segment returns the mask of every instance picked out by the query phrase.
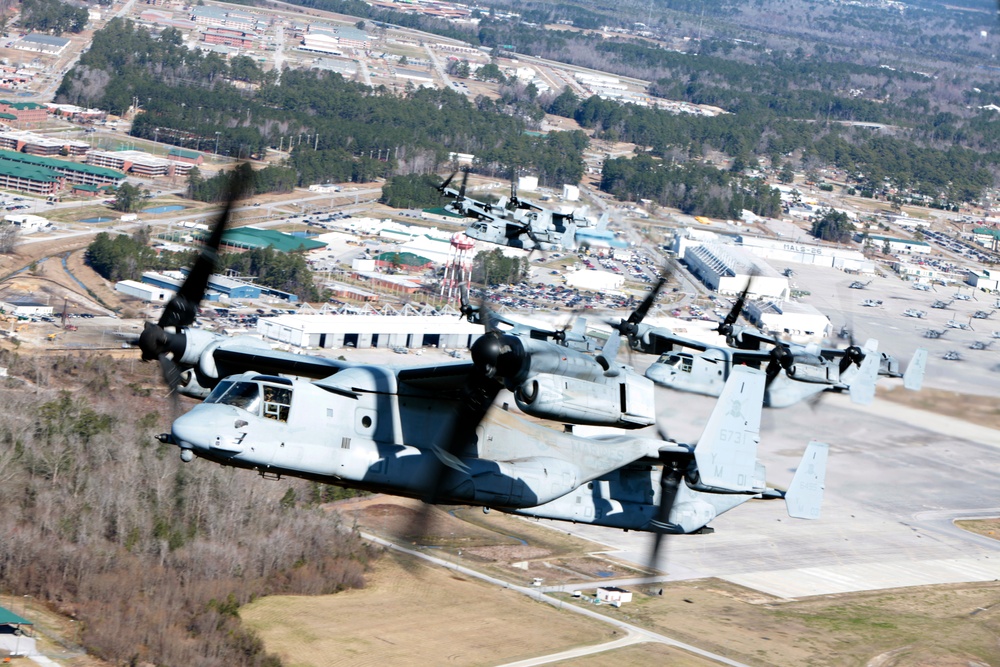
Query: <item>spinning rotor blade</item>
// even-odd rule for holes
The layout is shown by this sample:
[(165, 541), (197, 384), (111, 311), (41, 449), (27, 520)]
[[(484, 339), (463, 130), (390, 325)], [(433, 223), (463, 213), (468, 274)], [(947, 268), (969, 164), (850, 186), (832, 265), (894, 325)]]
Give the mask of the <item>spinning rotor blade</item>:
[(723, 321), (718, 326), (715, 331), (727, 337), (731, 336), (733, 330), (733, 326), (738, 319), (745, 305), (752, 279), (752, 276), (747, 282), (744, 289)]
[(627, 320), (622, 318), (617, 324), (608, 320), (608, 324), (620, 334), (628, 338), (632, 347), (638, 335), (640, 325), (648, 313), (659, 294), (671, 277), (672, 271), (669, 263), (663, 269), (657, 281), (640, 304), (630, 315)]
[(450, 174), (436, 189), (442, 194), (444, 194), (457, 172), (455, 171)]
[(669, 517), (677, 495), (680, 483), (683, 477), (683, 471), (675, 464), (664, 464), (661, 474), (660, 483), (660, 503), (657, 509), (657, 517), (651, 522), (654, 529), (654, 537), (648, 561), (648, 569), (655, 572), (658, 568), (658, 562), (665, 534), (669, 531)]
[(142, 361), (158, 360), (165, 383), (171, 388), (176, 400), (176, 391), (181, 382), (181, 372), (175, 361), (183, 353), (187, 340), (181, 330), (195, 322), (199, 305), (207, 289), (207, 284), (218, 263), (218, 250), (235, 202), (247, 188), (250, 171), (238, 168), (231, 173), (229, 180), (229, 190), (226, 203), (208, 238), (190, 270), (186, 279), (172, 299), (166, 305), (157, 324), (146, 322), (138, 340)]
[(794, 366), (794, 356), (790, 350), (774, 335), (774, 346), (771, 351), (771, 358), (765, 369), (765, 388), (766, 390), (783, 369), (786, 373)]
[(466, 190), (469, 174), (469, 170), (464, 168), (463, 172), (463, 176), (459, 192), (459, 198), (465, 199)]

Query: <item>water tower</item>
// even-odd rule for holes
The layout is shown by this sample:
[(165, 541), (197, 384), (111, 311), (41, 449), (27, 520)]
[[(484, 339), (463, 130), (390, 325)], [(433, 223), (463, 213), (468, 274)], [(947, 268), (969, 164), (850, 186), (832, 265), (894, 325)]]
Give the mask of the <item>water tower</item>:
[(463, 282), (468, 290), (471, 279), (472, 251), (476, 243), (462, 232), (457, 232), (452, 237), (450, 242), (451, 246), (441, 285), (441, 294), (446, 296), (449, 302), (453, 294)]

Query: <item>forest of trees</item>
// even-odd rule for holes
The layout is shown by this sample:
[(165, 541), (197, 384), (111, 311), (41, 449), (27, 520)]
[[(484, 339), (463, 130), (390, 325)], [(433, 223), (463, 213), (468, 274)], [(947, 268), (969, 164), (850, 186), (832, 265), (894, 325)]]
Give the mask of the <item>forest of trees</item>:
[(254, 170), (249, 163), (242, 163), (233, 170), (220, 172), (211, 178), (205, 180), (197, 168), (191, 169), (188, 174), (188, 196), (194, 200), (217, 203), (226, 201), (232, 189), (234, 180), (239, 183), (242, 189), (241, 198), (250, 197), (257, 194), (275, 192), (291, 192), (297, 182), (294, 170), (277, 166), (269, 166), (259, 170)]
[(485, 286), (500, 284), (515, 284), (521, 282), (526, 276), (528, 272), (528, 261), (526, 257), (508, 257), (504, 255), (501, 249), (497, 248), (488, 252), (479, 252), (474, 259), (472, 269), (472, 280)]
[(65, 32), (80, 33), (88, 23), (88, 10), (84, 7), (79, 7), (57, 0), (24, 0), (21, 4), (21, 15), (19, 22), (22, 27), (28, 30), (50, 33), (59, 35)]
[(279, 667), (282, 661), (264, 651), (262, 641), (239, 621), (239, 607), (260, 596), (274, 594), (326, 594), (364, 585), (365, 570), (376, 553), (335, 513), (316, 508), (324, 492), (314, 484), (294, 480), (266, 481), (253, 473), (202, 462), (182, 463), (175, 447), (158, 443), (153, 436), (167, 429), (169, 412), (156, 366), (98, 357), (38, 357), (2, 351), (0, 361), (10, 373), (0, 390), (6, 408), (0, 416), (0, 501), (8, 510), (0, 520), (5, 546), (0, 552), (0, 579), (6, 588), (31, 597), (76, 620), (80, 641), (87, 651), (115, 665), (185, 665), (193, 667)]
[(855, 228), (848, 218), (846, 213), (830, 209), (822, 210), (813, 223), (810, 231), (814, 236), (822, 240), (840, 243), (850, 241), (853, 237)]

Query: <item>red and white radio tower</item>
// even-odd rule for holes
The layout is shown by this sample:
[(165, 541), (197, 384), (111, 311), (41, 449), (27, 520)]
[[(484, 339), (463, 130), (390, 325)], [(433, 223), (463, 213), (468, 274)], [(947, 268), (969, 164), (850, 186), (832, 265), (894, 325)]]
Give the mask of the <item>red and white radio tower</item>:
[(444, 276), (441, 285), (441, 294), (444, 295), (447, 289), (447, 300), (450, 301), (454, 292), (456, 292), (458, 287), (464, 283), (468, 290), (471, 280), (472, 251), (476, 242), (461, 232), (457, 232), (452, 237), (448, 261), (445, 266)]

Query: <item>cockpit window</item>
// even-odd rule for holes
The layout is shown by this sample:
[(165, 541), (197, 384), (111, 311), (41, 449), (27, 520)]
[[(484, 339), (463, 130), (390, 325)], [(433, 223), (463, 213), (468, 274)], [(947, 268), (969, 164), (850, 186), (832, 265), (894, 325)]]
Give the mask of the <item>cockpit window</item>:
[(264, 417), (284, 422), (287, 422), (289, 413), (292, 395), (292, 389), (285, 387), (280, 387), (268, 385), (264, 385)]
[(215, 403), (233, 406), (257, 414), (260, 401), (260, 393), (259, 386), (252, 382), (231, 382), (227, 381), (219, 384), (205, 401), (207, 403)]
[(664, 353), (657, 361), (657, 363), (668, 365), (678, 369), (683, 372), (691, 372), (692, 364), (692, 360), (690, 356), (673, 353)]

